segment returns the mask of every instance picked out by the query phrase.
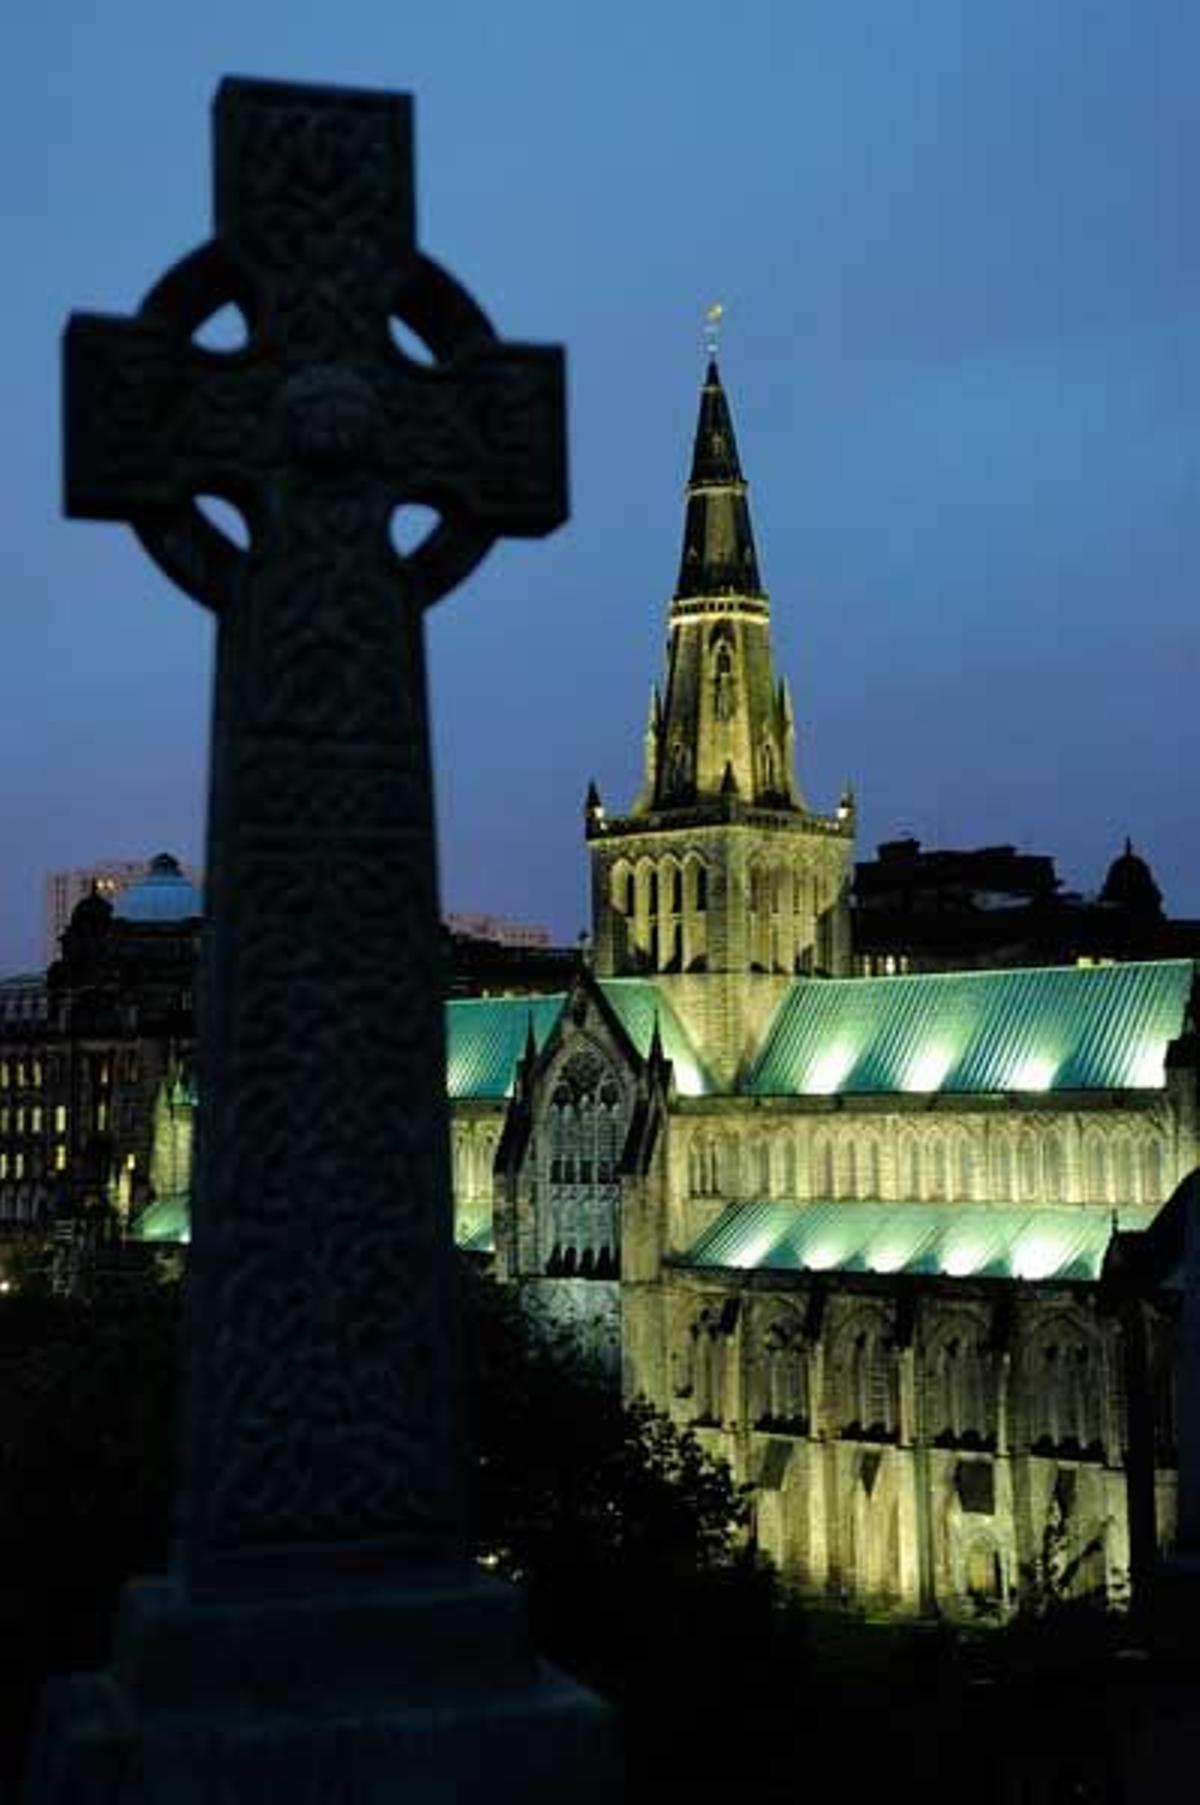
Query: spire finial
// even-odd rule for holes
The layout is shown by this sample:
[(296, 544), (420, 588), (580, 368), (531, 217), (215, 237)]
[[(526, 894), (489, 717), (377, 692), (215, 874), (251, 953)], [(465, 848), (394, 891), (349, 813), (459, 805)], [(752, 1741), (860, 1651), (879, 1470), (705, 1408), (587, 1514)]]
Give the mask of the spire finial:
[(724, 312), (724, 305), (720, 301), (710, 304), (705, 313), (704, 340), (706, 353), (710, 361), (715, 361), (719, 345), (720, 330)]

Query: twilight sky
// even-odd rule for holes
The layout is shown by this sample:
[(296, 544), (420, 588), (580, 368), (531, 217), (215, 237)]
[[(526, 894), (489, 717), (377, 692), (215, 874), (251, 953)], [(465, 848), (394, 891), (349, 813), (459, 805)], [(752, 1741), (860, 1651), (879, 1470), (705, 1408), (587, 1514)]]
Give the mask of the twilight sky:
[(157, 575), (126, 528), (65, 522), (59, 515), (58, 338), (71, 307), (131, 312), (155, 277), (209, 233), (209, 101), (223, 72), (407, 89), (416, 93), (420, 240), (474, 292), (505, 337), (565, 341), (569, 359), (573, 518), (552, 541), (506, 544), (429, 622), (445, 904), (513, 913), (573, 937), (588, 913), (580, 802), (592, 775), (613, 810), (631, 801), (678, 549), (706, 302), (726, 303), (721, 365), (734, 408), (781, 668), (791, 677), (801, 728), (801, 779), (814, 806), (830, 808), (845, 777), (859, 790), (863, 853), (900, 831), (946, 846), (1008, 842), (1055, 855), (1070, 886), (1093, 889), (1126, 832), (1151, 859), (1173, 913), (1200, 914), (1200, 820), (1191, 790), (1200, 761), (1200, 621), (1200, 242), (1192, 194), (1200, 167), (1200, 5), (1188, 0), (652, 0), (417, 4), (43, 0), (9, 22), (0, 163), (5, 259), (0, 484), (5, 547), (0, 644), (0, 973), (38, 963), (43, 873), (103, 856), (200, 855), (211, 646), (209, 618)]

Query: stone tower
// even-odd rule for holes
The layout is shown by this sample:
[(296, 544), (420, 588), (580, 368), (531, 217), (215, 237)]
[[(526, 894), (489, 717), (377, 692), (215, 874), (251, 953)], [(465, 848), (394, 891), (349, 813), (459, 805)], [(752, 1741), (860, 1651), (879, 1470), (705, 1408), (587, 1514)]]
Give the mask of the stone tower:
[(654, 975), (684, 1020), (717, 1082), (732, 1083), (788, 983), (797, 972), (841, 974), (848, 970), (847, 887), (853, 851), (854, 805), (847, 794), (832, 817), (816, 814), (807, 807), (795, 775), (795, 719), (788, 686), (775, 675), (771, 650), (769, 602), (761, 583), (747, 497), (729, 406), (714, 357), (708, 364), (700, 399), (678, 580), (670, 611), (665, 690), (652, 690), (641, 791), (627, 816), (609, 818), (593, 785), (584, 811), (592, 864), (595, 959), (599, 976)]

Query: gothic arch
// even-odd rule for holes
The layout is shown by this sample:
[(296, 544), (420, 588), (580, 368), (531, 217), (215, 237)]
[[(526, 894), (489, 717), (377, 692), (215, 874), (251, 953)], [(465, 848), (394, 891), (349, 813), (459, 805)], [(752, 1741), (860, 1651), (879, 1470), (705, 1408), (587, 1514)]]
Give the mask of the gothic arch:
[(1086, 1130), (1084, 1138), (1083, 1163), (1085, 1200), (1094, 1203), (1106, 1203), (1111, 1201), (1110, 1168), (1106, 1140), (1103, 1130), (1094, 1125)]
[(755, 1426), (807, 1435), (810, 1415), (808, 1389), (808, 1353), (801, 1314), (792, 1310), (780, 1310), (774, 1314), (764, 1330), (757, 1352), (758, 1402)]
[(884, 1442), (896, 1440), (899, 1424), (898, 1377), (890, 1329), (881, 1312), (858, 1310), (844, 1323), (833, 1339), (830, 1378), (830, 1418), (842, 1438)]
[(542, 1269), (554, 1275), (607, 1277), (615, 1275), (619, 1260), (620, 1159), (628, 1123), (630, 1104), (625, 1082), (607, 1055), (591, 1041), (572, 1040), (547, 1074), (546, 1096), (537, 1137), (539, 1171), (537, 1191), (538, 1243)]
[(1032, 1452), (1092, 1458), (1103, 1453), (1106, 1403), (1108, 1391), (1104, 1341), (1077, 1311), (1055, 1311), (1032, 1330), (1025, 1346), (1025, 1397), (1027, 1441)]
[(612, 907), (620, 914), (628, 918), (636, 913), (636, 903), (633, 865), (622, 857), (613, 864), (610, 874), (610, 896)]
[(967, 1311), (955, 1311), (940, 1321), (925, 1347), (923, 1360), (924, 1378), (923, 1414), (926, 1432), (935, 1444), (950, 1447), (990, 1448), (996, 1444), (996, 1363), (988, 1343), (988, 1325)]

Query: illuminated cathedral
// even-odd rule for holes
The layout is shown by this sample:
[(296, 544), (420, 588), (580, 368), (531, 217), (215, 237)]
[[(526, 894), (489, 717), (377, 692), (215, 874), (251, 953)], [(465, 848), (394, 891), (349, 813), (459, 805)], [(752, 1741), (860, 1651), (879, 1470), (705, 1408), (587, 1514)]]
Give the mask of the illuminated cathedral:
[[(794, 1586), (831, 1600), (905, 1614), (1008, 1615), (1025, 1596), (1090, 1592), (1121, 1602), (1174, 1531), (1173, 1371), (1183, 1220), (1200, 1155), (1195, 967), (1190, 960), (871, 977), (851, 976), (847, 907), (856, 821), (849, 793), (827, 814), (810, 807), (796, 778), (796, 705), (773, 663), (769, 615), (730, 407), (714, 359), (703, 380), (663, 685), (651, 697), (640, 791), (626, 813), (609, 813), (593, 786), (584, 805), (593, 899), (593, 960), (562, 993), (455, 1000), (447, 1006), (457, 1235), (543, 1318), (569, 1327), (631, 1396), (647, 1396), (753, 1484), (754, 1537)], [(160, 1101), (156, 1171), (176, 1174), (140, 1222), (146, 1237), (180, 1235), (189, 1098), (177, 1083)]]

